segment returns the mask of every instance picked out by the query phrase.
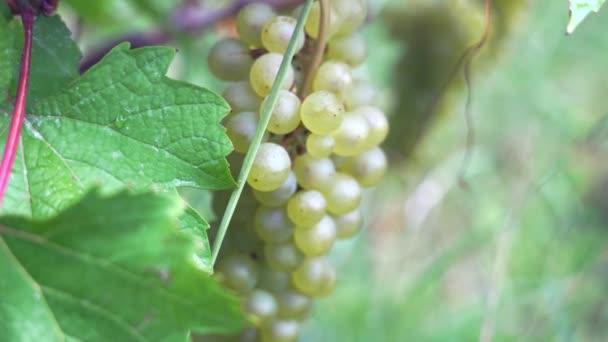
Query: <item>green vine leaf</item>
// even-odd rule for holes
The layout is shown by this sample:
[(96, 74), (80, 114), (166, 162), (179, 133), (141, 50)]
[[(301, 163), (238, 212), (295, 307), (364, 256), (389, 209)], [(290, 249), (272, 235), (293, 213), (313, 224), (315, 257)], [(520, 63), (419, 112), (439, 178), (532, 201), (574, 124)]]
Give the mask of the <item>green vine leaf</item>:
[[(17, 213), (39, 218), (49, 217), (78, 200), (93, 185), (102, 185), (104, 190), (113, 190), (123, 186), (172, 190), (179, 186), (213, 189), (234, 187), (225, 157), (233, 148), (219, 122), (230, 110), (222, 98), (205, 89), (164, 77), (175, 52), (172, 48), (154, 47), (130, 50), (127, 44), (118, 45), (99, 63), (82, 76), (69, 80), (77, 68), (78, 50), (66, 46), (69, 38), (67, 29), (57, 28), (63, 25), (59, 19), (48, 18), (46, 30), (63, 39), (43, 48), (44, 40), (34, 40), (34, 61), (48, 55), (55, 56), (46, 67), (55, 68), (54, 60), (69, 70), (62, 72), (41, 74), (35, 68), (32, 72), (32, 80), (42, 76), (41, 84), (29, 102), (20, 145), (3, 208), (6, 213)], [(5, 141), (5, 132), (10, 120), (10, 105), (0, 108), (0, 140)], [(40, 28), (41, 22), (36, 21), (35, 34), (44, 34)], [(18, 56), (14, 56), (11, 71), (18, 63)], [(0, 69), (0, 74), (5, 74), (6, 70)], [(54, 84), (53, 92), (48, 88)]]
[(567, 34), (572, 34), (576, 28), (590, 13), (599, 11), (605, 0), (569, 0), (569, 14), (570, 18), (567, 27)]
[(175, 340), (186, 341), (190, 331), (201, 333), (238, 331), (242, 324), (238, 301), (226, 292), (210, 277), (200, 270), (193, 257), (196, 239), (175, 229), (186, 204), (178, 197), (146, 193), (134, 194), (123, 192), (108, 197), (92, 192), (85, 195), (82, 201), (60, 213), (56, 217), (43, 221), (17, 217), (0, 217), (0, 290), (3, 298), (0, 302), (0, 341), (62, 341), (66, 339), (88, 341), (158, 341)]

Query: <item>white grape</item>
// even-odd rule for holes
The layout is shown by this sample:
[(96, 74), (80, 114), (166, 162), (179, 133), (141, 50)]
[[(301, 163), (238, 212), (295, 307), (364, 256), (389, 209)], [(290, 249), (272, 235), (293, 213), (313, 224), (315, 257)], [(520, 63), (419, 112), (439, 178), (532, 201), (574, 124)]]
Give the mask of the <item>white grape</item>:
[(305, 189), (312, 189), (321, 191), (329, 186), (336, 174), (333, 162), (327, 158), (315, 158), (307, 153), (297, 157), (294, 162), (294, 166), (293, 171), (300, 186)]
[(319, 222), (309, 227), (297, 226), (294, 232), (294, 241), (299, 250), (300, 250), (307, 256), (320, 256), (328, 253), (336, 240), (336, 225), (330, 216), (324, 216)]
[(343, 215), (355, 209), (359, 206), (361, 199), (361, 188), (356, 180), (352, 177), (346, 174), (340, 173), (336, 173), (334, 178), (329, 187), (322, 191), (326, 199), (328, 211), (329, 212), (335, 215)]
[[(261, 38), (263, 46), (270, 52), (284, 54), (286, 51), (290, 40), (295, 31), (297, 20), (294, 18), (287, 16), (276, 16), (265, 24), (261, 33)], [(303, 32), (298, 32), (298, 37), (297, 39), (295, 53), (301, 50), (304, 44), (304, 37)]]
[(286, 150), (278, 144), (266, 142), (260, 145), (256, 155), (250, 172), (247, 179), (249, 185), (256, 190), (263, 191), (272, 191), (280, 187), (286, 180), (289, 175), (291, 167), (291, 160)]
[(226, 125), (226, 133), (230, 139), (236, 152), (242, 153), (246, 153), (255, 135), (258, 123), (256, 114), (252, 112), (243, 112), (230, 116), (227, 120)]
[(384, 176), (386, 172), (387, 164), (386, 156), (382, 149), (378, 147), (375, 147), (358, 155), (348, 159), (345, 163), (343, 169), (357, 180), (362, 187), (371, 187), (377, 185)]
[(263, 100), (263, 98), (256, 94), (254, 90), (251, 87), (249, 81), (240, 81), (229, 84), (221, 95), (227, 101), (231, 108), (231, 114), (243, 112), (256, 112), (260, 106)]
[(240, 10), (236, 18), (236, 29), (240, 39), (241, 40), (252, 48), (258, 48), (262, 46), (261, 33), (264, 25), (276, 15), (271, 6), (262, 2), (255, 2), (246, 6)]
[[(273, 84), (278, 74), (281, 63), (283, 59), (282, 55), (274, 53), (266, 53), (258, 58), (251, 67), (249, 77), (250, 75), (250, 84), (256, 93), (261, 96), (268, 96), (271, 90)], [(294, 72), (292, 66), (289, 65), (283, 81), (278, 88), (283, 89), (288, 89), (292, 86), (294, 79)]]
[(310, 226), (315, 224), (323, 218), (326, 212), (326, 200), (320, 192), (313, 190), (301, 190), (289, 200), (287, 204), (287, 214), (289, 218), (295, 225), (302, 226)]
[(358, 208), (354, 210), (345, 214), (333, 217), (334, 221), (336, 225), (337, 237), (340, 239), (346, 239), (350, 238), (354, 236), (361, 230), (362, 224), (362, 219), (360, 210)]
[(288, 177), (282, 185), (278, 188), (272, 191), (267, 191), (269, 192), (254, 190), (253, 193), (254, 197), (264, 206), (273, 207), (278, 207), (284, 205), (292, 196), (296, 191), (297, 187), (297, 183), (295, 175), (293, 172), (290, 172)]
[(320, 135), (312, 133), (306, 138), (306, 147), (307, 153), (314, 157), (319, 158), (325, 158), (330, 156), (333, 151), (334, 146), (335, 142), (334, 138), (330, 135)]
[(256, 210), (254, 221), (254, 225), (256, 233), (261, 239), (267, 243), (278, 243), (286, 241), (291, 237), (293, 231), (294, 225), (289, 219), (285, 210), (283, 207), (274, 208), (262, 206)]
[[(301, 103), (298, 97), (290, 91), (284, 90), (280, 90), (277, 96), (277, 100), (274, 108), (271, 114), (267, 128), (268, 131), (277, 134), (286, 134), (291, 132), (299, 126), (300, 122), (300, 115), (299, 115)], [(261, 111), (266, 101), (265, 99), (260, 108)]]
[(328, 91), (337, 94), (342, 93), (346, 88), (352, 84), (352, 76), (350, 68), (347, 64), (334, 60), (329, 60), (322, 63), (319, 67), (315, 75), (313, 82), (313, 91)]
[(227, 39), (218, 41), (211, 49), (208, 58), (208, 64), (210, 69), (216, 77), (222, 80), (229, 81), (237, 81), (246, 79), (253, 62), (253, 60), (249, 53), (249, 50), (239, 41), (235, 39)]
[(344, 108), (337, 96), (330, 92), (326, 91), (319, 91), (312, 93), (303, 101), (300, 112), (302, 122), (307, 129), (316, 134), (329, 134), (339, 127), (343, 119)]
[(369, 140), (370, 128), (365, 118), (360, 115), (353, 113), (346, 113), (340, 126), (332, 135), (335, 141), (334, 149), (333, 150), (335, 154), (342, 156), (352, 156), (357, 154), (364, 150)]
[(366, 106), (364, 107), (358, 108), (356, 112), (360, 115), (365, 118), (367, 122), (370, 129), (369, 131), (368, 140), (366, 143), (366, 148), (371, 148), (380, 145), (385, 139), (388, 134), (389, 126), (388, 121), (384, 113), (375, 107)]
[(367, 58), (367, 49), (365, 41), (362, 35), (358, 33), (352, 33), (354, 34), (343, 37), (337, 37), (331, 40), (328, 44), (328, 48), (327, 55), (328, 59), (341, 61), (353, 67), (362, 63)]

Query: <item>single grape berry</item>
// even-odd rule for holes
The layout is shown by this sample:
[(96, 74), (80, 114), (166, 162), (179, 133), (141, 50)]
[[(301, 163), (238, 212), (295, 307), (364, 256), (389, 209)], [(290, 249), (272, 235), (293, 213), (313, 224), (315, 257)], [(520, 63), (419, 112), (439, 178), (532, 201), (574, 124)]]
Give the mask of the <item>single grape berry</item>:
[(312, 93), (303, 101), (300, 113), (302, 122), (312, 133), (319, 134), (328, 134), (337, 129), (343, 120), (344, 108), (341, 102), (336, 95), (328, 91), (318, 91)]
[(208, 58), (208, 64), (210, 69), (216, 77), (222, 80), (229, 81), (237, 81), (246, 79), (254, 60), (250, 56), (248, 48), (239, 41), (235, 39), (226, 39), (218, 41), (211, 49)]
[(255, 158), (250, 172), (247, 181), (250, 186), (256, 190), (263, 191), (272, 191), (277, 189), (285, 182), (289, 175), (291, 167), (291, 160), (286, 150), (281, 146), (277, 144), (267, 142), (260, 145)]
[[(250, 70), (250, 83), (255, 92), (259, 95), (264, 97), (269, 95), (273, 84), (277, 76), (283, 57), (282, 55), (275, 53), (268, 53), (259, 57), (253, 64)], [(292, 66), (289, 66), (286, 73), (283, 82), (279, 85), (280, 89), (289, 89), (293, 83), (294, 79), (294, 72)]]
[[(300, 125), (300, 115), (299, 115), (301, 103), (298, 97), (290, 91), (284, 90), (280, 90), (278, 94), (275, 106), (272, 112), (268, 123), (267, 130), (272, 133), (277, 134), (286, 134), (295, 130)], [(260, 113), (262, 109), (266, 100), (265, 99), (260, 108)]]
[(295, 225), (302, 226), (311, 226), (317, 223), (325, 216), (326, 210), (326, 202), (324, 197), (319, 191), (313, 190), (302, 190), (293, 196), (287, 203), (287, 214), (289, 218)]
[(274, 207), (276, 208), (260, 206), (255, 213), (254, 222), (255, 231), (260, 238), (267, 243), (280, 243), (289, 240), (292, 235), (294, 226), (288, 217), (284, 207)]
[(255, 2), (246, 6), (240, 10), (236, 18), (236, 30), (241, 41), (242, 41), (251, 48), (258, 48), (262, 46), (261, 33), (264, 25), (276, 15), (271, 6), (262, 2)]
[[(265, 24), (261, 33), (261, 38), (263, 46), (270, 52), (282, 54), (286, 52), (290, 39), (294, 33), (297, 22), (295, 18), (287, 16), (276, 16)], [(302, 48), (304, 44), (304, 37), (303, 32), (298, 32), (298, 39), (296, 44), (295, 53), (299, 52)]]
[(293, 172), (290, 172), (287, 178), (283, 184), (275, 190), (271, 191), (262, 191), (254, 190), (253, 194), (256, 200), (261, 204), (265, 206), (272, 207), (278, 207), (286, 204), (287, 202), (297, 190), (297, 183), (295, 175)]
[(334, 221), (328, 216), (326, 216), (317, 223), (310, 227), (300, 226), (296, 227), (294, 234), (294, 240), (297, 247), (307, 256), (321, 256), (328, 253), (336, 240), (336, 227)]
[(241, 81), (232, 83), (228, 85), (222, 94), (223, 98), (227, 101), (231, 108), (231, 114), (242, 112), (255, 112), (260, 108), (263, 98), (256, 94), (252, 88), (248, 80), (246, 81)]

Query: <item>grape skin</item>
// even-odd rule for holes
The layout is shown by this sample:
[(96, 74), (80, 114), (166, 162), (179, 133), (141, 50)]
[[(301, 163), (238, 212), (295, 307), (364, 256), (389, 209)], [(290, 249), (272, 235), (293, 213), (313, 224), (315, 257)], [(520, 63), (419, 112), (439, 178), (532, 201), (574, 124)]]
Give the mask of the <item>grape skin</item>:
[[(281, 54), (285, 54), (290, 40), (295, 31), (297, 21), (295, 18), (287, 16), (277, 16), (267, 22), (264, 26), (261, 35), (262, 44), (268, 51)], [(302, 48), (304, 44), (304, 36), (302, 32), (298, 32), (298, 38), (295, 49), (295, 53), (299, 52)]]
[(336, 227), (334, 221), (329, 216), (325, 216), (316, 224), (310, 227), (300, 226), (296, 227), (294, 234), (294, 240), (297, 247), (307, 256), (321, 256), (329, 252), (336, 239)]
[(236, 29), (240, 39), (241, 40), (252, 48), (258, 48), (262, 46), (261, 33), (264, 25), (276, 15), (271, 6), (261, 2), (256, 2), (248, 5), (239, 11), (236, 20)]
[[(251, 67), (249, 75), (250, 77), (250, 83), (255, 92), (259, 95), (264, 97), (269, 95), (273, 84), (277, 76), (283, 57), (282, 55), (275, 53), (266, 53), (258, 58)], [(294, 79), (294, 71), (291, 65), (289, 65), (283, 81), (280, 85), (280, 89), (288, 89), (292, 86)]]
[(248, 177), (247, 181), (250, 186), (256, 190), (263, 191), (273, 191), (280, 187), (286, 180), (289, 175), (291, 166), (291, 160), (286, 150), (281, 146), (274, 143), (262, 143), (258, 150)]
[(295, 225), (302, 226), (311, 226), (317, 223), (325, 216), (326, 208), (326, 200), (320, 192), (313, 190), (304, 190), (299, 192), (290, 199), (287, 204), (287, 214), (289, 218)]
[(210, 50), (208, 58), (208, 64), (210, 69), (216, 77), (222, 80), (229, 81), (237, 81), (246, 79), (250, 69), (252, 67), (253, 61), (246, 46), (236, 39), (225, 39), (217, 42)]
[(310, 94), (302, 103), (300, 114), (302, 122), (306, 128), (310, 130), (313, 133), (322, 135), (331, 133), (338, 128), (342, 121), (343, 120), (344, 108), (338, 97), (333, 93), (326, 91), (318, 91)]

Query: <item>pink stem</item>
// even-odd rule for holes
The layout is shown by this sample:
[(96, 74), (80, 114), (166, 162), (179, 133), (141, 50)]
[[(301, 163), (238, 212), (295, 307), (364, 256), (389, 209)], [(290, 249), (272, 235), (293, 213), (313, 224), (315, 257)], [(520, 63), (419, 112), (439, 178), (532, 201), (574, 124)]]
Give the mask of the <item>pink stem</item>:
[(0, 167), (0, 207), (1, 207), (7, 187), (21, 134), (21, 130), (25, 115), (28, 89), (32, 49), (33, 27), (34, 13), (29, 9), (24, 9), (21, 14), (23, 25), (25, 39), (21, 59), (19, 79), (16, 98), (7, 139)]

